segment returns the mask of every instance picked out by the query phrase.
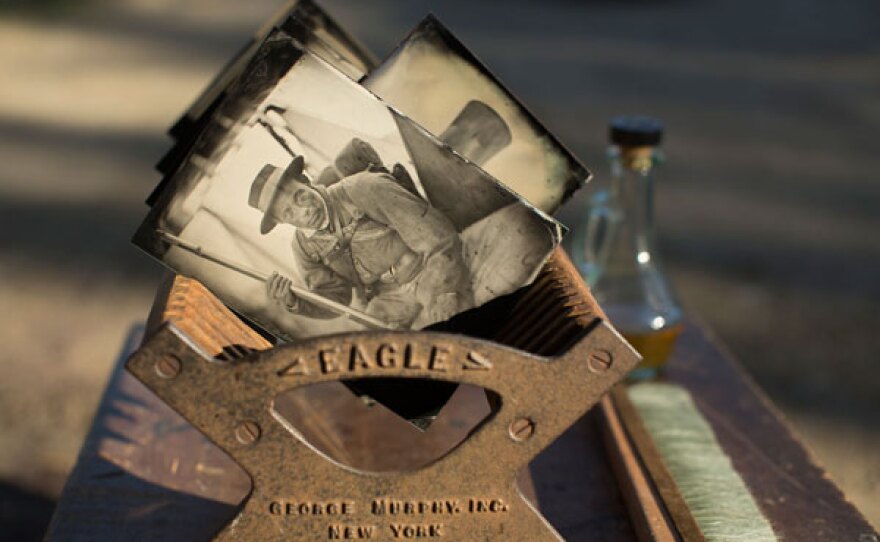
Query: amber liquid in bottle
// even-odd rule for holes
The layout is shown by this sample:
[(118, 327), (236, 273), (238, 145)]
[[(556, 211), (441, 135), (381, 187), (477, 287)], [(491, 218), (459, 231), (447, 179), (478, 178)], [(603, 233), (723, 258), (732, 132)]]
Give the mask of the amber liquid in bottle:
[(683, 325), (679, 323), (658, 331), (635, 333), (622, 332), (624, 338), (644, 357), (638, 369), (658, 370), (669, 357), (677, 339), (683, 329)]

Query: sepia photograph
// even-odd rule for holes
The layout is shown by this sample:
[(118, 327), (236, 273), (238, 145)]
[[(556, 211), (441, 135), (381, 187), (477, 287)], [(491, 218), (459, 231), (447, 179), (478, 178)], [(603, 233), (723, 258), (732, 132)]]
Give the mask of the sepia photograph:
[(428, 15), (397, 47), (391, 55), (366, 76), (362, 84), (381, 99), (430, 131), (460, 154), (477, 163), (489, 173), (537, 207), (551, 214), (576, 190), (589, 180), (591, 174), (461, 42), (433, 15)]
[[(224, 67), (172, 127), (169, 132), (176, 143), (157, 164), (157, 171), (168, 176), (180, 165), (200, 132), (230, 87), (242, 73), (270, 32), (276, 28), (280, 28), (297, 39), (301, 45), (356, 81), (362, 78), (379, 63), (377, 58), (363, 45), (332, 18), (322, 7), (312, 0), (293, 0), (288, 2), (260, 27), (253, 37)], [(155, 203), (156, 191), (148, 199), (148, 204)]]
[[(216, 115), (135, 236), (135, 243), (176, 271), (202, 281), (228, 305), (278, 337), (287, 340), (361, 329), (418, 329), (449, 318), (530, 283), (561, 238), (562, 226), (389, 106), (282, 31), (276, 29), (257, 52), (252, 63), (270, 67), (267, 77), (236, 88)], [(465, 144), (480, 156), (492, 156), (499, 146), (475, 133)]]

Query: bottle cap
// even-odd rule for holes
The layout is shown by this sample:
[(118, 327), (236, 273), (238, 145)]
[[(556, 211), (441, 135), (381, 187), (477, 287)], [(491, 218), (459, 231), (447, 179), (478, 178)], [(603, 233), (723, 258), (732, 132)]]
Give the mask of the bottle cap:
[(609, 127), (609, 135), (612, 143), (623, 146), (655, 146), (659, 145), (662, 139), (664, 127), (660, 121), (654, 118), (638, 116), (620, 116), (611, 120)]

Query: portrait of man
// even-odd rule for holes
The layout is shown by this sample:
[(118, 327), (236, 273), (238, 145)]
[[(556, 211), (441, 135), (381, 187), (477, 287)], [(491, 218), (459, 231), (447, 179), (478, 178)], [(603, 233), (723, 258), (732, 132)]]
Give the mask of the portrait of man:
[[(314, 293), (347, 306), (355, 305), (394, 328), (409, 328), (419, 319), (432, 322), (441, 321), (473, 306), (474, 301), (458, 231), (449, 219), (423, 199), (406, 188), (379, 163), (368, 163), (363, 170), (352, 173), (328, 186), (313, 184), (303, 172), (304, 158), (298, 155), (285, 170), (269, 164), (263, 167), (252, 183), (248, 204), (264, 213), (259, 230), (265, 236), (281, 223), (296, 227), (291, 242), (291, 254), (304, 286)], [(336, 318), (338, 313), (298, 297), (291, 288), (292, 279), (275, 271), (266, 282), (266, 293), (273, 309), (315, 318)], [(379, 157), (368, 143), (354, 139), (349, 148), (365, 148), (360, 154)], [(340, 156), (336, 163), (359, 162), (349, 156)]]

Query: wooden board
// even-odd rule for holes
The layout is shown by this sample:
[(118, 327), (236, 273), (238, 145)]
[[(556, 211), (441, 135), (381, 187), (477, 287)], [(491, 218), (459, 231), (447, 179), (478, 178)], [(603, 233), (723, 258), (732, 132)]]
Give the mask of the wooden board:
[(689, 323), (680, 339), (666, 376), (671, 381), (682, 385), (691, 392), (699, 409), (708, 420), (725, 452), (731, 457), (735, 469), (740, 473), (761, 509), (781, 539), (789, 541), (874, 541), (880, 538), (870, 524), (817, 464), (775, 407), (733, 358), (702, 328)]

